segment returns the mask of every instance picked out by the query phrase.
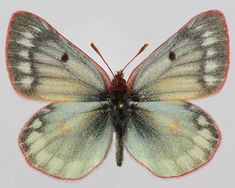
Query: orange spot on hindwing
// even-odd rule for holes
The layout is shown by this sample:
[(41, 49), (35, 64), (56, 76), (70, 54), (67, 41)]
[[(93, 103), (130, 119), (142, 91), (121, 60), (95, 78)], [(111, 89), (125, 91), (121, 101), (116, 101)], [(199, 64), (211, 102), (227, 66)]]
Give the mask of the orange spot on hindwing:
[(178, 133), (179, 132), (181, 127), (180, 126), (180, 122), (177, 120), (175, 121), (171, 124), (169, 128), (170, 128), (170, 131), (174, 133)]
[(71, 128), (68, 124), (64, 123), (63, 125), (62, 123), (59, 127), (59, 131), (64, 134), (68, 133), (71, 129)]

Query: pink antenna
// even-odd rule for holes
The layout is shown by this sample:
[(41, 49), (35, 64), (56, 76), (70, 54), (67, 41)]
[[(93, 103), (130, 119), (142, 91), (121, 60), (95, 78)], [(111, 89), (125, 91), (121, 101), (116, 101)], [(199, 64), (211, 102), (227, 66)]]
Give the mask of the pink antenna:
[(123, 68), (121, 72), (123, 72), (130, 63), (139, 55), (143, 52), (148, 45), (147, 43), (145, 44), (144, 44), (137, 54), (129, 61), (129, 64), (128, 62), (124, 68)]
[(101, 54), (98, 49), (93, 42), (90, 44), (91, 46), (101, 58), (110, 71), (114, 78), (114, 74), (109, 66)]

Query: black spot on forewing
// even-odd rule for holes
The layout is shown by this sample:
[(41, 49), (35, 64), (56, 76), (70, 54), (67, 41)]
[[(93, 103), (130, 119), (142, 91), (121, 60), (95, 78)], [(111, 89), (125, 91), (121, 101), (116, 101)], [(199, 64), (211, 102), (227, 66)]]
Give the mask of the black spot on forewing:
[(61, 61), (63, 62), (67, 62), (69, 59), (68, 55), (69, 54), (65, 53), (61, 56)]
[(174, 52), (172, 51), (170, 51), (169, 55), (169, 59), (172, 61), (176, 59), (176, 56)]

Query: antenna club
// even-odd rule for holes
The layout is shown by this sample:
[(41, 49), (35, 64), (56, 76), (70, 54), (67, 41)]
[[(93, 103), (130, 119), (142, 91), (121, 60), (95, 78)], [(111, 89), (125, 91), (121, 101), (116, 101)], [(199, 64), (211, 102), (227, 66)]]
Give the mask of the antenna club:
[(146, 47), (147, 49), (148, 45), (146, 42), (143, 47), (140, 49), (139, 53), (142, 53), (145, 49)]
[(114, 78), (114, 75), (111, 69), (101, 54), (98, 49), (92, 41), (90, 45), (92, 47), (101, 58), (110, 71)]
[(92, 47), (99, 56), (101, 56), (101, 55), (98, 48), (97, 48), (93, 42), (91, 42), (90, 46)]
[(97, 53), (98, 51), (98, 49), (92, 41), (90, 45)]
[(131, 59), (121, 71), (122, 73), (130, 63), (139, 55), (144, 51), (147, 46), (148, 48), (148, 44), (146, 42), (141, 48), (137, 54)]

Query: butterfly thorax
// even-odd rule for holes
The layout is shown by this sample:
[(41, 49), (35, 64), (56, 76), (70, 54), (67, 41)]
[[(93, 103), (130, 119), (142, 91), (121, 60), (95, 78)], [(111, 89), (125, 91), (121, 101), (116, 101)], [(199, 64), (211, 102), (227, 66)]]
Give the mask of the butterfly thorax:
[(128, 89), (126, 81), (123, 77), (123, 75), (122, 71), (119, 71), (114, 77), (112, 81), (111, 86), (109, 90), (109, 94), (111, 101), (111, 110), (114, 128), (116, 133), (117, 143), (117, 151), (116, 155), (117, 163), (118, 166), (121, 166), (122, 162), (123, 154), (123, 138), (126, 131), (126, 127), (128, 114)]
[(111, 84), (109, 91), (109, 95), (113, 105), (115, 109), (121, 112), (124, 110), (127, 105), (128, 92), (126, 80), (123, 78), (123, 74), (120, 70), (114, 77)]

